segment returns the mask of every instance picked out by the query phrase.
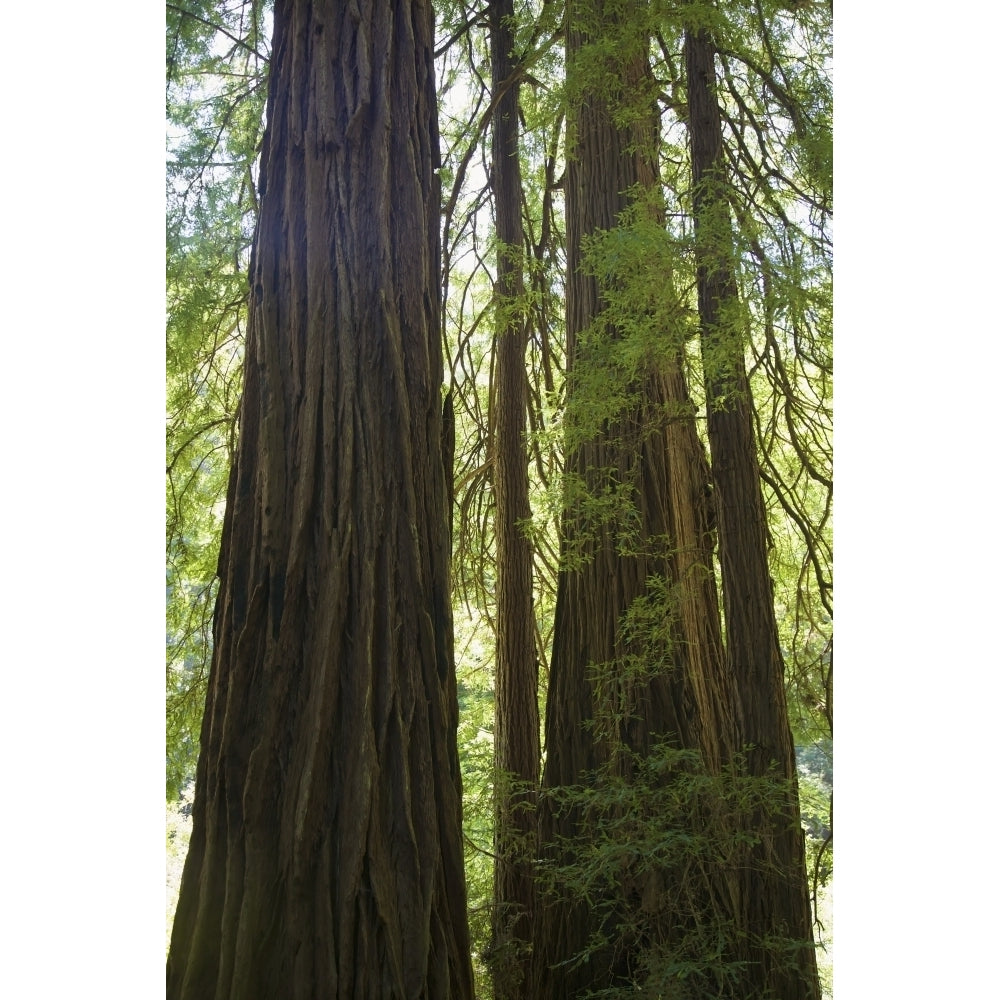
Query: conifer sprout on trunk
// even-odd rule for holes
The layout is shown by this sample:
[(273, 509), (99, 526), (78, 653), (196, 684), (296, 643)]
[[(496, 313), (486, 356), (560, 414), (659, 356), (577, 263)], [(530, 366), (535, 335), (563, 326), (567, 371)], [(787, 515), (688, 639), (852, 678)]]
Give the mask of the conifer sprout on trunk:
[(255, 1000), (374, 997), (471, 1000), (473, 995), (464, 883), (450, 592), (449, 514), (442, 437), (438, 151), (431, 4), (419, 0), (276, 0), (265, 139), (260, 174), (260, 213), (251, 264), (251, 300), (239, 442), (230, 478), (220, 557), (213, 657), (197, 772), (192, 831), (167, 964), (168, 1000)]
[(708, 430), (716, 503), (728, 666), (736, 680), (749, 775), (777, 778), (776, 788), (785, 790), (776, 804), (757, 810), (751, 819), (751, 830), (760, 839), (751, 852), (745, 875), (743, 924), (748, 930), (748, 985), (755, 995), (771, 995), (792, 1000), (813, 1000), (820, 996), (808, 896), (803, 833), (800, 822), (794, 749), (788, 718), (781, 653), (774, 610), (773, 586), (767, 561), (767, 529), (753, 424), (752, 400), (744, 359), (746, 341), (734, 268), (734, 241), (728, 198), (720, 112), (716, 93), (715, 46), (705, 29), (688, 28), (684, 39), (696, 241), (698, 301), (708, 409)]

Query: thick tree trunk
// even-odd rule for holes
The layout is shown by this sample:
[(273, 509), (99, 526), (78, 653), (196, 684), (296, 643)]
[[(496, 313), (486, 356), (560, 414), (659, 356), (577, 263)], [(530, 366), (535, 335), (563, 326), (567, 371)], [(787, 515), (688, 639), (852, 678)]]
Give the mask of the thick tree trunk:
[[(644, 756), (656, 739), (666, 737), (678, 748), (700, 750), (709, 769), (716, 771), (735, 749), (736, 724), (731, 686), (724, 675), (718, 606), (713, 572), (707, 465), (694, 423), (694, 411), (682, 373), (679, 349), (665, 347), (658, 366), (651, 367), (633, 393), (634, 405), (606, 423), (601, 433), (569, 451), (566, 468), (593, 495), (620, 490), (636, 508), (600, 524), (587, 524), (571, 503), (565, 519), (565, 551), (573, 552), (575, 564), (560, 571), (546, 717), (546, 756), (539, 813), (540, 854), (552, 861), (573, 862), (573, 855), (560, 852), (560, 838), (589, 838), (597, 833), (579, 809), (557, 809), (548, 793), (586, 779), (586, 773), (612, 760), (627, 771), (626, 756), (616, 757), (616, 744)], [(604, 307), (598, 280), (583, 269), (583, 247), (589, 234), (615, 228), (637, 188), (651, 195), (649, 210), (656, 214), (659, 182), (654, 149), (656, 122), (646, 49), (639, 39), (634, 50), (620, 52), (621, 93), (648, 95), (648, 114), (624, 129), (614, 123), (608, 103), (594, 88), (585, 88), (570, 118), (566, 180), (567, 258), (567, 352), (572, 410), (573, 372), (588, 356), (589, 348), (581, 336)], [(573, 965), (595, 931), (616, 932), (612, 925), (599, 926), (592, 907), (582, 900), (555, 898), (539, 902), (534, 936), (536, 997), (567, 997), (628, 983), (637, 958), (628, 947), (592, 949), (587, 961)], [(625, 635), (620, 621), (637, 599), (650, 596), (653, 579), (667, 580), (678, 597), (677, 607), (662, 614), (673, 619), (669, 652), (651, 650)], [(567, 19), (567, 63), (570, 75), (587, 38), (570, 13)], [(667, 656), (669, 665), (639, 678), (626, 666), (630, 656)], [(600, 687), (616, 692), (621, 720), (608, 728), (608, 708), (595, 686), (593, 667), (605, 673)], [(590, 17), (613, 28), (629, 15), (589, 3)], [(725, 873), (718, 873), (719, 899), (728, 899), (734, 888)], [(686, 917), (677, 916), (678, 931)]]
[(494, 912), (491, 966), (496, 1000), (530, 999), (530, 931), (535, 897), (532, 860), (535, 855), (535, 804), (540, 760), (537, 663), (534, 645), (532, 586), (532, 550), (523, 526), (530, 516), (526, 431), (527, 381), (525, 365), (527, 334), (523, 298), (523, 242), (519, 151), (518, 84), (509, 82), (516, 68), (514, 56), (513, 0), (492, 0), (489, 10), (493, 93), (506, 86), (492, 117), (492, 177), (498, 246), (496, 297), (496, 388), (493, 394), (493, 480), (495, 500), (497, 615), (494, 742), (496, 763)]
[[(742, 919), (751, 934), (745, 996), (774, 996), (789, 1000), (812, 1000), (819, 996), (797, 790), (794, 750), (788, 718), (771, 580), (767, 556), (766, 521), (752, 421), (752, 401), (744, 360), (745, 341), (733, 264), (734, 242), (728, 202), (720, 111), (716, 99), (715, 48), (707, 32), (687, 30), (685, 44), (698, 270), (698, 295), (708, 406), (708, 427), (716, 502), (728, 659), (741, 699), (742, 739), (749, 747), (747, 762), (752, 776), (775, 774), (788, 783), (776, 790), (779, 807), (756, 815), (753, 824), (762, 841), (751, 853), (744, 895), (746, 910)], [(774, 945), (781, 939), (802, 946), (784, 954)]]
[(230, 483), (220, 559), (214, 654), (197, 775), (193, 829), (167, 966), (169, 1000), (381, 997), (471, 1000), (473, 990), (466, 921), (449, 582), (448, 514), (442, 446), (437, 157), (432, 15), (429, 3), (412, 0), (277, 0), (258, 231), (255, 242), (240, 440)]

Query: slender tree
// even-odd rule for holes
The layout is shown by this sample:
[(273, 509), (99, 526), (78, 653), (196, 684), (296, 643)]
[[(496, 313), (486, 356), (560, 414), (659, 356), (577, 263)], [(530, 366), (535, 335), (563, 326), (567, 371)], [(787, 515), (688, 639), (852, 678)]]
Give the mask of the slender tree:
[(496, 651), (494, 740), (496, 764), (494, 906), (492, 959), (494, 996), (499, 1000), (530, 997), (530, 931), (535, 895), (531, 861), (535, 853), (535, 804), (540, 758), (538, 702), (538, 668), (535, 648), (532, 591), (532, 548), (524, 528), (530, 517), (527, 443), (527, 377), (525, 368), (528, 330), (524, 304), (522, 200), (518, 111), (520, 87), (514, 49), (514, 0), (493, 0), (488, 8), (494, 109), (492, 119), (492, 184), (496, 221), (497, 256), (495, 356), (496, 384), (493, 392), (492, 447), (496, 550)]
[(213, 658), (198, 762), (192, 833), (167, 966), (167, 994), (171, 999), (329, 997), (472, 998), (465, 904), (449, 581), (448, 514), (442, 439), (437, 153), (432, 11), (420, 0), (358, 0), (348, 3), (277, 0), (260, 183), (261, 206), (251, 265), (251, 304), (238, 446), (230, 478), (220, 557)]
[[(720, 111), (716, 91), (715, 47), (709, 32), (700, 26), (684, 32), (697, 258), (698, 305), (708, 408), (708, 428), (715, 490), (729, 669), (736, 678), (749, 773), (783, 779), (787, 790), (776, 809), (757, 811), (751, 823), (759, 841), (747, 866), (742, 923), (749, 931), (747, 994), (809, 999), (819, 996), (796, 781), (795, 757), (788, 715), (767, 548), (767, 526), (753, 424), (753, 402), (745, 366), (746, 335), (734, 269), (734, 239), (729, 204)], [(774, 946), (779, 940), (788, 942), (791, 955)]]

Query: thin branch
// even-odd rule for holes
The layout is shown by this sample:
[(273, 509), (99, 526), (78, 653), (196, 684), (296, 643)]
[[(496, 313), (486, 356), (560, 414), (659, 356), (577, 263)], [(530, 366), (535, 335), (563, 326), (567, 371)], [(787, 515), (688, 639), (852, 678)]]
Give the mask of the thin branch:
[(167, 2), (165, 7), (176, 12), (182, 16), (187, 16), (220, 33), (265, 63), (269, 62), (268, 57), (262, 54), (245, 41), (234, 35), (225, 28), (175, 4)]

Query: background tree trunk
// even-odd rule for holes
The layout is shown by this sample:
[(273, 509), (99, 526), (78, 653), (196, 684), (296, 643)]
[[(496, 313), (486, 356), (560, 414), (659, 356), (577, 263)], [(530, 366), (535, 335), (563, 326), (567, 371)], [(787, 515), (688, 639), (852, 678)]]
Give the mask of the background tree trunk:
[[(777, 808), (752, 817), (752, 828), (762, 838), (751, 854), (743, 897), (747, 908), (742, 921), (751, 934), (746, 995), (812, 999), (819, 996), (797, 789), (794, 747), (789, 724), (767, 549), (766, 520), (752, 420), (753, 401), (744, 363), (745, 337), (733, 264), (734, 241), (727, 195), (721, 119), (716, 95), (715, 48), (705, 30), (685, 32), (685, 46), (698, 272), (698, 298), (708, 406), (708, 427), (716, 503), (728, 660), (741, 700), (742, 739), (748, 746), (747, 763), (752, 776), (773, 775), (787, 782)], [(804, 945), (784, 956), (772, 943), (781, 938)]]
[(197, 775), (192, 835), (166, 968), (170, 1000), (385, 997), (470, 1000), (473, 990), (466, 923), (449, 578), (448, 510), (442, 453), (438, 164), (431, 8), (419, 0), (277, 0), (261, 180), (261, 210), (251, 267), (252, 294), (239, 444), (230, 482), (220, 558), (214, 653)]
[[(712, 771), (733, 752), (736, 728), (733, 692), (725, 677), (710, 536), (707, 467), (677, 349), (665, 344), (661, 356), (633, 389), (630, 407), (605, 423), (601, 432), (568, 452), (567, 470), (594, 497), (625, 487), (624, 498), (635, 511), (620, 510), (604, 523), (587, 523), (570, 500), (564, 523), (564, 552), (572, 552), (574, 564), (560, 570), (545, 726), (546, 755), (539, 812), (540, 855), (556, 862), (575, 860), (558, 847), (559, 838), (586, 838), (592, 834), (580, 809), (559, 810), (547, 793), (585, 780), (587, 772), (617, 758), (627, 772), (626, 756), (616, 757), (616, 743), (644, 757), (657, 737), (667, 737), (676, 747), (700, 751)], [(662, 220), (655, 146), (658, 125), (644, 37), (617, 52), (622, 94), (629, 100), (645, 100), (646, 113), (624, 128), (614, 124), (608, 102), (595, 87), (585, 87), (569, 113), (566, 174), (568, 410), (574, 405), (573, 373), (591, 351), (582, 335), (604, 307), (599, 281), (583, 267), (585, 239), (595, 232), (614, 229), (638, 190), (650, 199), (647, 209)], [(586, 902), (557, 898), (539, 901), (534, 938), (536, 997), (567, 997), (627, 983), (636, 958), (627, 949), (594, 949), (586, 962), (571, 964), (595, 931), (615, 929), (600, 926)], [(662, 612), (673, 619), (668, 667), (639, 680), (625, 666), (629, 655), (649, 652), (623, 634), (621, 618), (637, 599), (649, 595), (651, 579), (667, 580), (677, 597), (677, 607)], [(600, 0), (587, 5), (587, 29), (582, 28), (574, 12), (567, 15), (567, 68), (571, 80), (579, 53), (602, 25), (615, 30), (627, 22), (628, 12), (606, 12)], [(607, 706), (599, 704), (591, 669), (604, 670), (606, 683), (617, 690), (623, 715), (612, 731), (591, 725), (596, 718), (607, 718)], [(724, 900), (735, 889), (723, 873), (718, 874)], [(636, 532), (623, 550), (626, 533)]]
[(515, 71), (513, 16), (513, 0), (492, 0), (489, 15), (493, 94), (508, 85), (492, 116), (492, 184), (496, 215), (497, 259), (495, 351), (496, 361), (492, 446), (495, 505), (497, 613), (494, 741), (496, 766), (494, 908), (491, 966), (496, 1000), (531, 998), (529, 941), (535, 895), (532, 863), (535, 853), (535, 805), (540, 761), (537, 658), (534, 644), (531, 547), (524, 525), (530, 517), (527, 449), (525, 443), (527, 402), (526, 350), (527, 332), (524, 300), (518, 105), (520, 85), (510, 81)]

